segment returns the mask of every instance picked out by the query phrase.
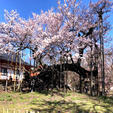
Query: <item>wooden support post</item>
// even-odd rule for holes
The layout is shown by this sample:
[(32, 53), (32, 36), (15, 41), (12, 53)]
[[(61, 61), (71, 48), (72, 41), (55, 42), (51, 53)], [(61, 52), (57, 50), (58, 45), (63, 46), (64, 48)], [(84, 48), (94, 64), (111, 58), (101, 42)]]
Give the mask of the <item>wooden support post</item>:
[(79, 78), (80, 84), (79, 82), (80, 86), (80, 93), (82, 93), (82, 76), (80, 74)]
[(93, 75), (93, 69), (92, 71), (93, 65), (93, 52), (92, 54), (93, 50), (93, 46), (92, 43), (93, 45), (92, 40), (92, 35), (91, 38), (91, 52), (90, 65), (90, 73), (91, 71), (90, 80), (90, 94), (92, 97), (92, 91), (93, 93), (92, 89), (93, 85), (92, 87)]
[(20, 89), (21, 85), (21, 77), (20, 79), (21, 75), (21, 54), (20, 52), (19, 59), (19, 80), (18, 87), (18, 91), (21, 91), (21, 87)]
[(99, 27), (100, 31), (99, 35), (100, 39), (100, 46), (101, 60), (101, 70), (102, 84), (102, 94), (104, 97), (105, 93), (105, 78), (104, 65), (104, 44), (103, 31), (103, 20), (102, 15), (103, 17), (103, 12), (102, 9), (99, 13), (98, 11), (99, 21)]

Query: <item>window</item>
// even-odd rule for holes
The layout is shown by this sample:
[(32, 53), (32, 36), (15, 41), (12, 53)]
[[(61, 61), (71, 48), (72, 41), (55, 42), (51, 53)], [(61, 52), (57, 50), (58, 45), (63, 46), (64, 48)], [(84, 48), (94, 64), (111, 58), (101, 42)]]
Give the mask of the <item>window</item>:
[(2, 77), (3, 76), (7, 76), (7, 68), (1, 68)]

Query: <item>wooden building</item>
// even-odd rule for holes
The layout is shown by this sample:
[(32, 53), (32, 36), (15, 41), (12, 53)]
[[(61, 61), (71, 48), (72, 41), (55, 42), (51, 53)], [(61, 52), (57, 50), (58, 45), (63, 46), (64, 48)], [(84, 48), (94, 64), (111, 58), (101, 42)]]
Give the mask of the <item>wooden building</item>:
[(11, 80), (13, 81), (17, 80), (21, 80), (25, 77), (24, 76), (25, 71), (29, 71), (30, 69), (30, 65), (22, 60), (20, 57), (21, 56), (14, 55), (8, 54), (10, 55), (6, 54), (0, 54), (0, 81), (5, 80), (13, 79)]

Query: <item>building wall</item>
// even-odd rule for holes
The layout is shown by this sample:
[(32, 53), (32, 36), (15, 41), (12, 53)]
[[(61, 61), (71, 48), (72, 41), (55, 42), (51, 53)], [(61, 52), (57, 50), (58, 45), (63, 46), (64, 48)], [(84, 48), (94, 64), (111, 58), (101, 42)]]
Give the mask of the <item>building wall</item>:
[[(17, 77), (18, 80), (22, 80), (24, 76), (23, 75), (24, 71), (23, 73), (23, 69), (21, 69), (20, 73), (19, 71), (20, 74), (18, 76), (14, 70), (15, 68), (14, 66), (11, 66), (6, 63), (0, 63), (0, 80), (4, 80), (8, 79), (9, 80), (11, 76), (12, 80), (16, 80)], [(1, 72), (2, 70), (2, 68), (6, 68), (7, 70), (7, 75), (5, 75)], [(20, 68), (18, 67), (17, 67), (18, 70)]]

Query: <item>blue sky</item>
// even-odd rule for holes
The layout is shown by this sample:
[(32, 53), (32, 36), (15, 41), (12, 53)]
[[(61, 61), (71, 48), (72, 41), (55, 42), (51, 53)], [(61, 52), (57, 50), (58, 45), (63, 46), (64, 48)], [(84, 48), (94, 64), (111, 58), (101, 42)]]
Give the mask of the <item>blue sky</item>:
[[(0, 0), (0, 22), (4, 21), (4, 9), (8, 10), (9, 11), (13, 10), (17, 10), (17, 11), (20, 15), (20, 17), (22, 17), (26, 19), (32, 16), (32, 12), (34, 12), (40, 14), (41, 10), (46, 11), (52, 7), (55, 8), (57, 7), (57, 0)], [(112, 13), (111, 12), (109, 20), (113, 27), (113, 10)], [(82, 0), (84, 4), (87, 4), (89, 0)], [(110, 35), (113, 35), (113, 29), (110, 33)], [(91, 0), (94, 1), (98, 1), (96, 0)], [(64, 0), (60, 0), (62, 1)]]
[[(57, 0), (0, 0), (0, 22), (4, 21), (4, 9), (8, 10), (9, 11), (13, 10), (17, 10), (18, 14), (19, 12), (20, 17), (22, 17), (26, 19), (27, 19), (32, 16), (32, 12), (34, 12), (38, 14), (40, 14), (41, 10), (46, 11), (52, 7), (55, 8), (57, 7)], [(113, 10), (112, 13), (111, 12), (109, 20), (113, 28)], [(83, 3), (87, 4), (89, 0), (82, 0), (83, 2)], [(112, 29), (109, 34), (111, 36), (113, 36), (113, 29)], [(96, 0), (91, 0), (94, 1), (98, 1)]]
[(57, 6), (56, 2), (58, 1), (56, 0), (0, 0), (0, 21), (4, 20), (4, 16), (3, 18), (4, 13), (4, 9), (9, 10), (7, 11), (14, 10), (16, 9), (17, 11), (20, 15), (22, 17), (27, 19), (28, 18), (32, 15), (32, 12), (38, 13), (39, 14), (41, 10), (44, 10), (45, 11), (51, 8), (51, 7), (55, 7)]

